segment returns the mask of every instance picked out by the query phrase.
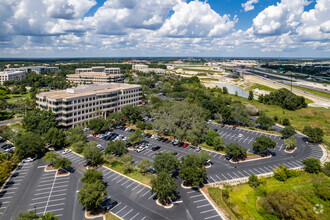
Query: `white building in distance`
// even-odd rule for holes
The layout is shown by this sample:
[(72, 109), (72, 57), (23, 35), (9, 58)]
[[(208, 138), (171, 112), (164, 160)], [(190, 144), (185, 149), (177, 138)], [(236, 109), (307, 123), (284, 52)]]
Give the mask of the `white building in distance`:
[(23, 71), (3, 71), (1, 72), (0, 73), (0, 84), (3, 85), (5, 81), (10, 81), (14, 80), (16, 81), (25, 79), (25, 72)]
[(103, 66), (96, 66), (98, 67), (84, 68), (77, 68), (75, 71), (76, 74), (82, 73), (101, 72), (112, 74), (119, 74), (121, 73), (120, 68), (112, 68), (114, 67), (107, 68)]
[(39, 74), (43, 71), (47, 71), (49, 70), (54, 71), (58, 71), (59, 69), (59, 67), (55, 67), (41, 66), (29, 66), (31, 67), (26, 67), (12, 68), (8, 68), (4, 70), (7, 71), (24, 71), (26, 73), (32, 71), (37, 72), (35, 73)]
[(112, 74), (104, 72), (79, 72), (81, 73), (72, 74), (68, 74), (66, 77), (66, 78), (69, 82), (76, 83), (88, 83), (86, 84), (93, 83), (112, 83), (114, 82), (119, 83), (123, 83), (124, 81), (124, 75), (122, 74)]
[(109, 83), (105, 84), (82, 85), (75, 88), (69, 88), (65, 90), (59, 90), (41, 93), (36, 95), (36, 106), (41, 109), (50, 110), (55, 114), (59, 125), (64, 126), (75, 126), (78, 124), (85, 124), (92, 119), (96, 118), (105, 117), (110, 113), (120, 111), (122, 107), (128, 105), (139, 106), (142, 102), (142, 88), (140, 85), (136, 85), (120, 83)]

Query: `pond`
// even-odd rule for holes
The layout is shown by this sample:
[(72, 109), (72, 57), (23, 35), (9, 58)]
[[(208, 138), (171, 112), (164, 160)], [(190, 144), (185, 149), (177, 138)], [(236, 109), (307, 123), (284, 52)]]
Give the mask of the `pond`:
[(249, 94), (245, 92), (245, 91), (240, 88), (236, 86), (231, 85), (231, 84), (220, 82), (214, 82), (213, 84), (218, 87), (221, 88), (225, 87), (227, 88), (229, 93), (235, 95), (236, 91), (238, 95), (239, 96), (243, 97), (248, 98)]

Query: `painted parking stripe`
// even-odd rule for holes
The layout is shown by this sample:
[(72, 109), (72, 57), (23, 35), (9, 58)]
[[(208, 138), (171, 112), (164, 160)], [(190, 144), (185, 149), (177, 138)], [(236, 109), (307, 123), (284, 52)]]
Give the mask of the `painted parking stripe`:
[(145, 189), (144, 187), (138, 191), (137, 194), (138, 194)]
[(223, 176), (225, 175), (221, 173), (221, 175), (226, 179), (224, 180), (228, 180), (229, 179), (225, 176)]
[(121, 184), (121, 186), (125, 185), (126, 183), (130, 181), (129, 178), (128, 180)]
[(117, 214), (123, 210), (128, 206), (126, 204), (126, 206), (122, 208), (122, 209), (115, 213), (116, 214)]
[(132, 183), (125, 187), (128, 188), (136, 182), (132, 181)]
[[(47, 210), (47, 212), (55, 212), (64, 210), (64, 208), (58, 208), (60, 209)], [(44, 212), (38, 212), (40, 213), (36, 213), (39, 214), (44, 214)], [(33, 209), (32, 208), (32, 210), (33, 210)]]
[(134, 210), (132, 209), (123, 216), (121, 217), (123, 218), (131, 212)]
[(237, 173), (232, 172), (232, 174), (236, 176), (238, 178), (239, 178), (241, 177), (236, 174)]
[(203, 194), (199, 194), (199, 195), (190, 196), (190, 198), (195, 198), (196, 197), (203, 196)]
[(212, 218), (219, 217), (218, 215), (213, 215), (215, 216), (212, 216), (204, 218), (205, 220), (208, 219)]
[(209, 177), (215, 182), (216, 182), (214, 178), (211, 176)]
[(216, 211), (213, 209), (209, 210), (208, 210), (200, 212), (200, 213), (204, 214), (202, 213), (207, 213), (212, 211)]
[(206, 199), (200, 199), (202, 200), (193, 201), (193, 203), (198, 203), (199, 202), (206, 201)]
[(221, 178), (219, 178), (216, 174), (215, 176), (221, 181), (222, 181)]
[(132, 189), (133, 190), (134, 190), (140, 186), (139, 183), (137, 186)]
[(129, 220), (132, 220), (140, 214), (141, 213), (138, 213)]
[[(43, 196), (45, 197), (38, 197), (31, 200), (37, 200), (41, 199), (48, 198), (48, 196)], [(64, 196), (67, 194), (65, 193), (61, 193), (63, 194), (53, 195), (51, 196), (53, 197)]]
[(201, 208), (206, 206), (210, 206), (212, 205), (208, 203), (208, 204), (197, 206), (197, 208)]
[(265, 173), (266, 173), (265, 169), (264, 171), (261, 167), (257, 168), (261, 170)]

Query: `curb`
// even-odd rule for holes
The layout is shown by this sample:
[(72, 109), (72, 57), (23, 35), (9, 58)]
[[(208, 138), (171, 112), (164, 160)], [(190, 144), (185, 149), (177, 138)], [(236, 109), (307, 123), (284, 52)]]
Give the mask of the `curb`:
[(272, 155), (269, 155), (269, 156), (258, 158), (246, 160), (237, 162), (233, 162), (232, 160), (229, 160), (231, 163), (236, 164), (248, 162), (253, 161), (265, 159), (268, 159), (272, 157)]
[(203, 191), (204, 190), (199, 189), (201, 190), (199, 190), (208, 201), (212, 206), (213, 208), (218, 214), (222, 219), (226, 219), (228, 218), (224, 215), (225, 214), (221, 212), (210, 199)]
[(318, 146), (322, 149), (323, 153), (322, 157), (320, 159), (321, 164), (325, 164), (323, 163), (327, 162), (328, 156), (328, 152), (325, 147), (321, 144), (319, 145)]

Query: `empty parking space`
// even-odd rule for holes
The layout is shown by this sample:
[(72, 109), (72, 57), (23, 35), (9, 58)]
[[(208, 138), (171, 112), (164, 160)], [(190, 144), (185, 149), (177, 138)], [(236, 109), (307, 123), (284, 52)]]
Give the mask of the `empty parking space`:
[(31, 203), (30, 203), (28, 211), (34, 210), (38, 214), (43, 214), (46, 212), (50, 212), (57, 216), (62, 216), (64, 212), (64, 209), (66, 205), (66, 199), (68, 191), (68, 188), (70, 180), (70, 176), (57, 177), (54, 172), (43, 172), (37, 185), (34, 192)]
[(22, 181), (25, 179), (27, 174), (33, 165), (33, 163), (27, 163), (25, 164), (18, 165), (18, 166), (16, 170), (12, 175), (11, 177), (3, 187), (2, 191), (0, 193), (0, 220), (2, 216), (3, 216), (11, 202), (17, 191), (21, 185)]

